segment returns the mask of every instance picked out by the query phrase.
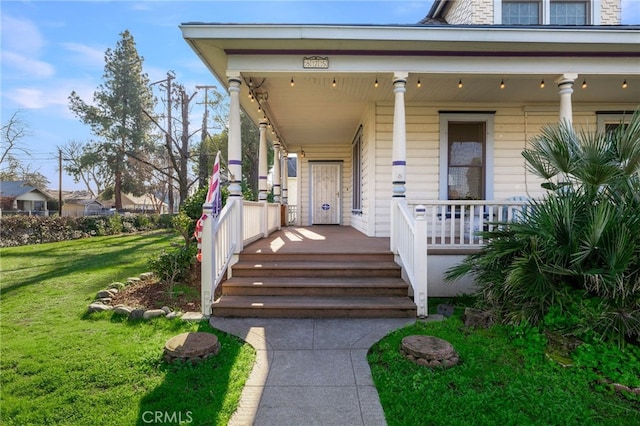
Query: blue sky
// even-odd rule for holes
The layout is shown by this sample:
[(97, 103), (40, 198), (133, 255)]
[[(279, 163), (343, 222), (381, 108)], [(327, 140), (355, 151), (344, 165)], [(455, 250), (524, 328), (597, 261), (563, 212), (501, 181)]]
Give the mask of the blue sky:
[[(128, 29), (135, 39), (139, 54), (144, 57), (144, 68), (152, 82), (164, 79), (168, 70), (174, 70), (178, 81), (192, 91), (195, 85), (217, 84), (215, 80), (182, 38), (178, 24), (191, 21), (250, 23), (414, 24), (427, 14), (433, 1), (302, 1), (190, 1), (4, 1), (0, 3), (1, 25), (1, 120), (4, 125), (12, 114), (19, 110), (31, 133), (22, 142), (31, 152), (31, 156), (16, 155), (51, 180), (50, 188), (58, 188), (57, 147), (67, 144), (70, 140), (89, 141), (92, 133), (68, 110), (68, 95), (75, 90), (85, 101), (90, 101), (101, 80), (104, 67), (104, 53), (107, 48), (114, 48), (122, 31)], [(623, 24), (640, 24), (640, 0), (623, 0)], [(65, 174), (62, 185), (64, 189), (83, 189)]]

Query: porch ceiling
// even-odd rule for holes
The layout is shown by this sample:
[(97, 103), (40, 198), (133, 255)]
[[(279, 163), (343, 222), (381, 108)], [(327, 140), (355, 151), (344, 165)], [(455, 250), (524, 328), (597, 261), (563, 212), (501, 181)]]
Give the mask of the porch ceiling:
[[(340, 74), (300, 72), (296, 73), (281, 73), (243, 74), (244, 82), (252, 81), (256, 93), (268, 93), (268, 100), (262, 104), (290, 152), (294, 152), (304, 145), (327, 144), (350, 144), (365, 112), (366, 106), (372, 102), (394, 104), (393, 77), (391, 73), (370, 74), (358, 73)], [(416, 73), (409, 75), (406, 88), (405, 99), (406, 104), (434, 105), (443, 110), (452, 107), (459, 109), (461, 102), (468, 109), (495, 109), (498, 105), (527, 106), (555, 112), (559, 109), (559, 97), (557, 85), (554, 81), (559, 75), (453, 75)], [(576, 81), (572, 98), (577, 112), (580, 105), (596, 105), (605, 111), (610, 104), (634, 106), (640, 102), (640, 77), (619, 75), (580, 75)], [(257, 123), (262, 117), (256, 103), (249, 100), (248, 84), (243, 84), (241, 103), (246, 111)], [(628, 88), (622, 89), (622, 83), (626, 79)], [(500, 83), (503, 79), (506, 88), (500, 89)], [(581, 88), (583, 80), (587, 82), (587, 88)], [(457, 88), (460, 80), (464, 83), (462, 88)], [(546, 83), (543, 89), (539, 86), (542, 80)], [(296, 84), (292, 87), (290, 83), (292, 78)], [(379, 87), (373, 86), (377, 78)], [(416, 87), (419, 79), (422, 87)]]
[[(350, 144), (366, 109), (372, 102), (393, 104), (393, 71), (409, 72), (405, 102), (435, 106), (439, 109), (495, 109), (499, 105), (526, 106), (557, 112), (560, 98), (554, 80), (565, 71), (578, 73), (573, 95), (574, 111), (584, 104), (596, 109), (621, 108), (633, 109), (640, 102), (640, 70), (638, 66), (637, 29), (626, 31), (595, 29), (574, 30), (565, 28), (548, 29), (506, 28), (399, 27), (200, 24), (182, 25), (183, 36), (222, 84), (227, 86), (227, 75), (239, 75), (244, 81), (241, 87), (240, 104), (256, 124), (264, 117), (249, 97), (249, 80), (255, 93), (269, 93), (262, 105), (282, 141), (291, 153), (307, 145), (324, 144)], [(302, 58), (315, 55), (329, 57), (329, 69), (303, 69)], [(583, 80), (589, 85), (586, 89), (580, 88)], [(628, 89), (620, 87), (626, 78)], [(458, 88), (458, 80), (463, 81), (463, 89)], [(504, 90), (499, 87), (501, 79), (505, 84)], [(540, 81), (545, 80), (545, 88), (540, 88)], [(422, 87), (415, 87), (419, 79)]]

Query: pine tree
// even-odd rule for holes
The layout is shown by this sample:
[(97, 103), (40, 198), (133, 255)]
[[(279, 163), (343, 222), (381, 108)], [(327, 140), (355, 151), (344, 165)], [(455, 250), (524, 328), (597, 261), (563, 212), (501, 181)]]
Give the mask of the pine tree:
[(74, 90), (69, 97), (71, 110), (86, 124), (90, 125), (93, 133), (101, 139), (100, 150), (109, 169), (113, 174), (115, 205), (116, 209), (122, 209), (121, 193), (128, 192), (139, 195), (144, 191), (143, 186), (148, 174), (148, 168), (134, 158), (144, 158), (146, 149), (152, 142), (151, 121), (144, 112), (154, 110), (155, 100), (151, 91), (147, 74), (143, 72), (143, 58), (138, 54), (133, 36), (126, 29), (114, 49), (108, 49), (105, 53), (105, 64), (103, 82), (93, 94), (93, 104), (88, 104), (79, 97)]

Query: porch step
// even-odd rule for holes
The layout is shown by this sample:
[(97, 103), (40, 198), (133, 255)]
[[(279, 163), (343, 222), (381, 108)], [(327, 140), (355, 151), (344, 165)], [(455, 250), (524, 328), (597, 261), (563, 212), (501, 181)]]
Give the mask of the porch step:
[(414, 317), (416, 313), (416, 305), (407, 297), (378, 296), (366, 297), (325, 297), (285, 296), (224, 296), (213, 304), (213, 311), (215, 316), (230, 317), (252, 317), (327, 318), (338, 317), (347, 318)]
[(367, 278), (352, 277), (348, 278), (340, 277), (323, 278), (319, 277), (239, 277), (235, 276), (223, 283), (224, 295), (269, 296), (394, 296), (407, 296), (408, 290), (408, 284), (399, 278), (373, 277)]
[(409, 295), (409, 286), (401, 277), (401, 268), (393, 260), (393, 255), (389, 252), (354, 253), (340, 252), (309, 252), (297, 251), (293, 253), (242, 253), (237, 263), (232, 266), (232, 277), (221, 284), (221, 295), (212, 307), (212, 315), (223, 317), (353, 317), (415, 317), (416, 307)]
[(394, 262), (334, 261), (247, 261), (241, 260), (233, 266), (233, 276), (244, 277), (350, 277), (358, 278), (369, 277), (398, 277), (401, 271), (400, 267)]

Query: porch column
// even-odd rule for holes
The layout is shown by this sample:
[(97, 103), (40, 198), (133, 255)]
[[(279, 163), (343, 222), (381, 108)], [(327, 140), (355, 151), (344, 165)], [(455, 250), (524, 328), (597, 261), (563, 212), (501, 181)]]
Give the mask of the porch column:
[(565, 73), (555, 80), (559, 88), (560, 102), (559, 122), (561, 123), (565, 121), (570, 125), (572, 125), (572, 105), (571, 96), (573, 92), (573, 87), (575, 79), (579, 76), (575, 73)]
[(259, 145), (259, 180), (258, 184), (259, 194), (258, 201), (265, 202), (267, 201), (267, 176), (268, 172), (267, 155), (267, 142), (266, 138), (267, 122), (262, 120), (259, 125), (260, 140)]
[(282, 204), (288, 204), (288, 152), (283, 150), (282, 161), (283, 166), (282, 173)]
[(273, 143), (274, 155), (274, 172), (273, 179), (274, 203), (281, 203), (281, 170), (280, 147), (281, 149), (280, 141), (276, 139)]
[(404, 95), (406, 91), (406, 80), (409, 73), (395, 73), (393, 82), (395, 96), (393, 126), (392, 174), (392, 181), (393, 189), (392, 197), (397, 198), (405, 198), (406, 170), (406, 131), (405, 112)]
[(228, 78), (229, 86), (229, 94), (230, 98), (229, 115), (228, 148), (228, 163), (229, 197), (235, 197), (242, 198), (242, 191), (241, 187), (242, 175), (242, 156), (241, 133), (240, 105), (239, 98), (241, 80), (239, 76), (231, 76)]

